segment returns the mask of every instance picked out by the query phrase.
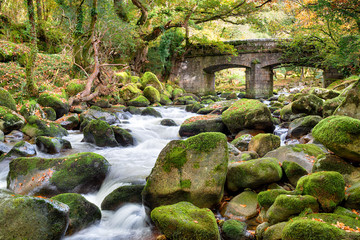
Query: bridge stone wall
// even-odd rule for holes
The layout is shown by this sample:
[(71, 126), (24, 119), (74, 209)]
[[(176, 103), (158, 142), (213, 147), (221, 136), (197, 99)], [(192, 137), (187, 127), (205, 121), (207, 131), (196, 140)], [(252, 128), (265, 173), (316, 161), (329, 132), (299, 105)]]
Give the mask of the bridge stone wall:
[[(197, 46), (185, 56), (184, 61), (180, 63), (178, 70), (175, 74), (179, 79), (179, 85), (187, 91), (201, 95), (211, 94), (215, 92), (215, 72), (229, 68), (246, 68), (246, 96), (249, 98), (267, 98), (273, 95), (273, 68), (281, 64), (286, 63), (281, 57), (281, 42), (275, 39), (256, 39), (252, 40), (226, 42), (233, 45), (237, 49), (238, 55), (234, 56), (227, 53), (223, 53), (211, 46)], [(340, 75), (335, 70), (331, 71), (324, 71), (324, 77), (339, 79)], [(329, 81), (324, 80), (325, 84), (329, 84)]]

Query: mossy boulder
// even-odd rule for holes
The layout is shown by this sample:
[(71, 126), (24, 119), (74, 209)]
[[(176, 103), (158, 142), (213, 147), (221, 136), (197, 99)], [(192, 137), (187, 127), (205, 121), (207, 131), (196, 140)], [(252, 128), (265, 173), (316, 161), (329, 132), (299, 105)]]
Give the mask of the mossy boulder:
[(351, 88), (346, 95), (345, 99), (344, 100), (336, 110), (335, 109), (334, 115), (348, 116), (349, 117), (355, 118), (360, 120), (360, 80), (358, 80)]
[(311, 132), (311, 131), (322, 119), (322, 117), (315, 115), (312, 115), (308, 116), (296, 119), (291, 122), (289, 126), (289, 130), (288, 135), (293, 138), (299, 138)]
[(223, 239), (232, 240), (242, 240), (247, 238), (246, 224), (245, 223), (234, 219), (230, 219), (230, 220), (225, 221), (223, 225), (222, 226), (222, 236), (225, 238)]
[(54, 109), (56, 113), (56, 118), (59, 118), (68, 113), (70, 108), (66, 100), (64, 99), (62, 99), (53, 94), (54, 95), (51, 95), (47, 93), (42, 93), (44, 94), (41, 94), (37, 100), (37, 101), (41, 106), (46, 107), (50, 107)]
[(206, 115), (202, 116), (195, 116), (185, 120), (182, 124), (179, 131), (179, 135), (182, 137), (187, 137), (196, 135), (203, 132), (220, 132), (226, 134), (228, 133), (227, 127), (226, 127), (221, 118), (221, 116), (217, 115)]
[(323, 105), (323, 117), (327, 117), (333, 115), (333, 114), (335, 111), (341, 104), (344, 101), (345, 97), (341, 95), (338, 97), (326, 100)]
[(307, 170), (295, 162), (288, 161), (284, 161), (282, 164), (282, 167), (284, 171), (285, 175), (289, 181), (293, 186), (295, 186), (297, 185), (297, 181), (303, 176), (307, 175), (308, 174)]
[(85, 89), (85, 84), (77, 80), (72, 80), (74, 81), (68, 82), (70, 83), (66, 85), (65, 91), (68, 95), (69, 97), (74, 96), (81, 92)]
[(113, 124), (117, 122), (118, 120), (118, 119), (114, 113), (110, 112), (107, 111), (96, 106), (92, 106), (91, 108), (81, 113), (80, 117), (80, 121), (81, 123), (86, 120), (90, 121), (93, 120), (102, 120), (108, 123), (109, 124)]
[(21, 142), (17, 142), (5, 156), (5, 154), (0, 157), (0, 162), (4, 160), (10, 160), (14, 159), (18, 157), (32, 157), (36, 155), (37, 153), (35, 147), (31, 144), (25, 141), (19, 141)]
[(165, 105), (171, 105), (172, 103), (171, 99), (166, 95), (164, 94), (160, 94), (160, 104)]
[(255, 192), (249, 191), (245, 191), (240, 194), (234, 197), (225, 207), (221, 212), (222, 216), (223, 216), (227, 218), (242, 219), (246, 220), (250, 219), (254, 217), (258, 214), (257, 207), (258, 204), (257, 199), (257, 195)]
[(189, 240), (193, 239), (202, 240), (220, 240), (220, 236), (218, 228), (214, 214), (212, 213), (210, 209), (201, 209), (188, 202), (181, 202), (171, 205), (163, 206), (155, 208), (151, 213), (151, 219), (159, 229), (168, 239), (179, 240)]
[(68, 218), (69, 214), (69, 210), (68, 206), (56, 201), (35, 197), (16, 195), (15, 194), (4, 190), (0, 190), (0, 239), (8, 240), (17, 239), (27, 239), (38, 240), (49, 239), (60, 240), (64, 235), (69, 222)]
[(128, 106), (130, 107), (127, 107), (122, 111), (127, 112), (128, 112), (132, 114), (133, 115), (140, 115), (141, 113), (141, 109), (138, 108), (133, 106)]
[(150, 101), (145, 97), (142, 95), (141, 95), (137, 97), (132, 99), (129, 101), (127, 103), (128, 106), (141, 107), (148, 107), (150, 105)]
[(359, 182), (358, 182), (354, 184), (354, 185), (347, 189), (346, 193), (347, 195), (347, 197), (344, 204), (345, 207), (353, 209), (357, 209), (360, 210), (360, 186)]
[(199, 207), (212, 207), (220, 202), (223, 194), (228, 162), (228, 149), (226, 136), (221, 133), (202, 133), (184, 140), (172, 140), (161, 152), (150, 175), (147, 179), (147, 183), (142, 194), (144, 204), (151, 209), (158, 206), (170, 204), (185, 200), (190, 202)]
[(0, 106), (3, 106), (8, 108), (14, 111), (16, 111), (16, 104), (13, 98), (9, 92), (2, 88), (0, 88)]
[(160, 92), (155, 88), (151, 86), (147, 86), (147, 88), (146, 86), (143, 92), (143, 95), (152, 103), (156, 103), (160, 102)]
[(56, 113), (54, 109), (50, 107), (44, 107), (43, 110), (45, 114), (46, 119), (53, 121), (57, 120), (56, 119)]
[(292, 112), (296, 114), (303, 113), (307, 114), (308, 115), (318, 115), (322, 116), (322, 114), (323, 100), (320, 98), (312, 94), (307, 94), (302, 96), (301, 96), (294, 101), (291, 106)]
[(68, 134), (67, 130), (62, 127), (61, 126), (61, 125), (48, 120), (38, 118), (37, 116), (33, 116), (29, 117), (26, 125), (22, 128), (22, 132), (31, 137), (45, 136), (52, 137), (60, 137), (67, 136)]
[(322, 172), (313, 173), (311, 174), (300, 178), (297, 184), (296, 189), (299, 193), (316, 197), (322, 208), (325, 212), (329, 212), (333, 211), (340, 202), (342, 202), (345, 196), (345, 182), (343, 177), (340, 173), (332, 171), (324, 171)]
[(14, 111), (6, 107), (2, 106), (0, 106), (0, 130), (7, 134), (14, 130), (18, 130), (21, 129), (25, 122), (25, 119), (20, 115)]
[(288, 220), (291, 216), (300, 214), (304, 210), (309, 208), (315, 213), (319, 212), (319, 205), (316, 198), (312, 196), (308, 195), (279, 195), (273, 204), (268, 210), (266, 215), (268, 220), (270, 224), (274, 224), (280, 222)]
[(145, 72), (143, 76), (141, 78), (141, 84), (143, 89), (144, 89), (148, 86), (151, 86), (155, 88), (160, 92), (162, 92), (164, 89), (163, 85), (161, 83), (158, 79), (156, 75), (150, 72)]
[(271, 151), (280, 147), (280, 137), (273, 134), (267, 133), (269, 134), (261, 134), (261, 133), (251, 138), (251, 139), (248, 146), (248, 150), (257, 152), (260, 157), (266, 156), (264, 155), (270, 151)]
[(65, 115), (62, 117), (56, 120), (56, 123), (60, 124), (61, 126), (67, 130), (75, 130), (79, 129), (80, 125), (80, 118), (78, 114), (74, 113), (75, 114), (71, 114)]
[(337, 207), (336, 208), (333, 213), (339, 215), (350, 217), (354, 219), (357, 219), (358, 221), (359, 215), (357, 212), (358, 211), (354, 211), (348, 208), (344, 208), (344, 207), (339, 206)]
[(176, 98), (173, 102), (174, 105), (185, 105), (197, 103), (197, 100), (192, 96), (183, 96)]
[(118, 188), (113, 191), (108, 195), (104, 199), (101, 204), (101, 209), (104, 210), (112, 210), (114, 211), (120, 208), (123, 204), (130, 203), (140, 203), (142, 202), (142, 198), (141, 193), (144, 189), (144, 185), (130, 185), (126, 186), (122, 186)]
[(66, 235), (71, 235), (85, 228), (98, 221), (100, 221), (101, 217), (101, 212), (99, 208), (94, 204), (86, 200), (82, 195), (75, 193), (64, 193), (51, 198), (53, 200), (66, 204), (69, 208), (69, 225), (66, 232)]
[(118, 100), (112, 99), (106, 99), (105, 98), (101, 99), (96, 100), (95, 104), (94, 102), (94, 106), (96, 106), (102, 108), (110, 108), (112, 107), (111, 102), (116, 101)]
[(83, 130), (84, 137), (83, 141), (86, 142), (92, 143), (98, 146), (103, 147), (107, 146), (109, 147), (113, 147), (118, 146), (118, 143), (115, 138), (114, 132), (112, 128), (107, 122), (100, 120), (91, 120), (86, 126)]
[(183, 89), (179, 88), (175, 88), (174, 90), (173, 88), (172, 95), (173, 100), (174, 100), (182, 96), (185, 92)]
[(311, 94), (315, 95), (320, 98), (325, 99), (323, 100), (332, 99), (338, 97), (340, 94), (341, 93), (337, 91), (324, 88), (312, 88), (309, 92), (309, 94)]
[(53, 137), (40, 136), (36, 138), (36, 144), (39, 150), (39, 151), (51, 154), (55, 154), (60, 152), (65, 149), (71, 149), (72, 147), (70, 142), (66, 140), (61, 138)]
[(136, 84), (131, 83), (122, 87), (119, 92), (120, 93), (120, 97), (126, 101), (128, 101), (137, 97), (141, 95), (142, 93), (142, 91), (141, 90), (137, 88)]
[(239, 150), (242, 151), (248, 151), (248, 147), (251, 140), (253, 136), (250, 134), (245, 134), (241, 136), (234, 139), (231, 143), (233, 145)]
[(280, 119), (285, 122), (292, 121), (298, 118), (304, 117), (308, 114), (303, 113), (299, 113), (295, 114), (292, 109), (292, 104), (294, 103), (291, 103), (287, 105), (280, 109)]
[(313, 128), (312, 134), (316, 139), (337, 155), (346, 159), (356, 162), (360, 162), (360, 120), (353, 118), (345, 116), (332, 116), (323, 120)]
[(325, 153), (325, 150), (324, 150), (317, 145), (313, 144), (292, 144), (294, 145), (289, 145), (283, 146), (267, 153), (264, 157), (272, 157), (278, 159), (278, 161), (282, 163), (285, 161), (295, 162), (305, 169), (307, 172), (311, 172), (314, 162), (317, 156), (318, 156)]
[(161, 118), (162, 117), (161, 113), (158, 112), (158, 111), (151, 107), (146, 107), (148, 108), (143, 109), (141, 113), (141, 115), (146, 116), (152, 116), (157, 118)]
[(265, 208), (266, 210), (272, 206), (278, 196), (283, 195), (295, 195), (296, 193), (297, 192), (288, 191), (284, 189), (269, 189), (266, 191), (262, 191), (257, 195), (257, 199), (260, 207)]
[(9, 166), (10, 170), (7, 177), (7, 187), (16, 193), (21, 194), (29, 194), (47, 196), (53, 196), (60, 193), (72, 192), (81, 193), (86, 193), (97, 190), (99, 189), (109, 170), (110, 165), (105, 158), (98, 154), (85, 152), (71, 155), (65, 157), (48, 159), (36, 157), (28, 158), (23, 157), (12, 160)]
[(236, 134), (240, 131), (244, 129), (258, 129), (268, 131), (272, 131), (274, 128), (272, 120), (271, 112), (266, 105), (257, 100), (247, 99), (242, 99), (237, 101), (233, 104), (224, 112), (223, 111), (222, 117), (223, 121), (230, 131), (231, 133)]
[(206, 107), (202, 104), (198, 103), (192, 103), (194, 104), (190, 104), (186, 105), (185, 111), (186, 110), (187, 112), (191, 112), (195, 113), (198, 112), (201, 108)]
[(129, 146), (134, 145), (134, 139), (132, 135), (126, 130), (117, 126), (111, 126), (112, 129), (114, 133), (115, 138), (118, 144), (119, 144), (122, 146)]
[(163, 119), (162, 121), (161, 119), (160, 125), (165, 126), (178, 126), (178, 125), (174, 120), (170, 119)]
[[(261, 239), (268, 240), (282, 240), (282, 232), (285, 227), (287, 223), (285, 222), (281, 222), (276, 224), (266, 227), (268, 228), (265, 228)], [(255, 235), (258, 236), (258, 234)]]
[[(32, 101), (28, 101), (23, 104), (19, 112), (20, 112), (21, 115), (26, 119), (31, 116), (36, 115), (42, 117), (40, 118), (44, 118), (46, 117), (45, 113), (41, 108), (39, 104), (34, 100), (30, 100)], [(55, 111), (55, 115), (56, 117), (56, 113)]]
[(127, 72), (123, 71), (124, 72), (116, 72), (114, 73), (115, 81), (117, 81), (119, 83), (125, 84), (129, 82), (130, 81), (130, 77), (131, 77)]
[(277, 159), (273, 158), (259, 158), (261, 159), (250, 160), (245, 162), (235, 163), (230, 163), (228, 167), (227, 179), (226, 182), (228, 189), (235, 192), (241, 189), (248, 188), (254, 189), (263, 185), (279, 181), (282, 177), (282, 170)]

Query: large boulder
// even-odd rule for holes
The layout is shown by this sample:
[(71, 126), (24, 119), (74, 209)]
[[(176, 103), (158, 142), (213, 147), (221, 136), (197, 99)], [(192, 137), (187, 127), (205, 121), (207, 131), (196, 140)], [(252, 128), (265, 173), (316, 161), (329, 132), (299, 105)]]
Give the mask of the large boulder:
[(201, 209), (188, 202), (181, 202), (171, 205), (163, 206), (155, 208), (151, 213), (151, 219), (159, 229), (166, 237), (167, 239), (180, 240), (189, 240), (193, 239), (202, 240), (220, 240), (220, 236), (218, 228), (214, 214), (212, 213), (210, 209)]
[(273, 158), (261, 158), (259, 159), (251, 160), (244, 162), (240, 162), (230, 163), (228, 167), (228, 171), (227, 178), (226, 182), (228, 189), (235, 192), (241, 189), (248, 188), (254, 189), (263, 185), (279, 181), (282, 177), (282, 169), (277, 159)]
[(242, 151), (248, 151), (248, 147), (251, 140), (253, 136), (250, 134), (244, 134), (234, 139), (231, 143), (233, 145), (239, 150)]
[(324, 171), (310, 174), (299, 179), (297, 184), (296, 189), (300, 194), (310, 195), (316, 197), (322, 208), (325, 212), (329, 212), (333, 211), (340, 202), (342, 202), (345, 196), (345, 182), (343, 177), (340, 173), (331, 171)]
[(308, 173), (308, 171), (298, 164), (298, 163), (290, 161), (285, 161), (282, 163), (282, 167), (284, 171), (286, 177), (293, 186), (295, 186), (297, 185), (297, 181), (303, 176), (307, 175)]
[(291, 216), (300, 214), (304, 210), (310, 208), (314, 212), (319, 212), (319, 205), (316, 198), (312, 196), (306, 195), (279, 195), (276, 199), (274, 203), (268, 210), (266, 214), (268, 220), (270, 224), (274, 224), (280, 222), (288, 220)]
[(126, 203), (140, 203), (142, 202), (142, 198), (141, 194), (144, 188), (144, 185), (125, 185), (127, 186), (122, 186), (116, 189), (106, 196), (101, 204), (101, 209), (104, 210), (116, 210)]
[(229, 218), (240, 219), (248, 220), (254, 217), (258, 214), (257, 207), (258, 204), (257, 199), (257, 195), (255, 192), (249, 191), (245, 191), (240, 194), (234, 197), (226, 206), (221, 212), (222, 216)]
[(47, 159), (35, 157), (29, 158), (25, 158), (23, 157), (12, 160), (9, 166), (10, 170), (7, 177), (7, 187), (16, 193), (25, 195), (26, 194), (52, 196), (61, 193), (69, 192), (86, 193), (97, 190), (99, 189), (109, 170), (110, 165), (106, 159), (100, 155), (93, 153), (80, 153), (64, 157)]
[(187, 137), (196, 135), (203, 132), (221, 132), (225, 134), (228, 132), (227, 128), (223, 122), (222, 121), (221, 116), (217, 115), (203, 115), (199, 116), (195, 116), (185, 120), (182, 124), (179, 131), (179, 135), (182, 137)]
[(118, 120), (115, 114), (112, 113), (104, 110), (98, 107), (92, 106), (91, 108), (84, 112), (80, 115), (80, 122), (95, 120), (102, 120), (108, 123), (109, 124), (113, 124), (117, 122)]
[(335, 110), (334, 115), (339, 115), (346, 116), (358, 119), (360, 120), (360, 80), (358, 80), (347, 93), (345, 99), (337, 109)]
[(316, 96), (325, 100), (335, 98), (339, 96), (340, 94), (341, 93), (337, 91), (324, 88), (312, 88), (309, 92), (309, 94), (317, 95)]
[(268, 131), (273, 131), (274, 127), (272, 120), (271, 112), (265, 104), (257, 100), (245, 99), (241, 99), (230, 106), (230, 108), (223, 112), (222, 117), (223, 121), (230, 131), (231, 133), (236, 134), (240, 131), (244, 129), (258, 129)]
[(49, 239), (60, 240), (64, 235), (69, 222), (68, 218), (69, 207), (59, 202), (41, 198), (17, 195), (7, 191), (0, 190), (0, 239), (8, 240), (17, 239), (25, 239), (38, 240)]
[(280, 138), (279, 136), (272, 134), (261, 134), (261, 133), (251, 138), (251, 139), (248, 146), (248, 151), (253, 151), (257, 152), (260, 157), (262, 157), (267, 153), (275, 149), (279, 148), (281, 143)]
[(317, 145), (313, 144), (294, 144), (296, 145), (291, 145), (281, 146), (281, 147), (267, 153), (264, 157), (272, 157), (278, 159), (278, 161), (282, 163), (285, 161), (295, 162), (305, 169), (310, 173), (311, 171), (316, 158), (318, 156), (325, 153), (325, 151)]
[(232, 240), (237, 240), (248, 239), (248, 235), (246, 229), (246, 225), (245, 223), (234, 219), (230, 219), (230, 220), (225, 221), (223, 225), (222, 226), (222, 235), (225, 239)]
[(62, 127), (58, 124), (48, 120), (38, 118), (37, 116), (32, 116), (28, 118), (27, 123), (22, 129), (23, 132), (27, 135), (31, 137), (43, 136), (54, 137), (60, 137), (67, 136), (68, 134), (67, 130)]
[(146, 86), (143, 92), (144, 96), (152, 103), (156, 103), (160, 102), (161, 98), (160, 97), (160, 92), (155, 88), (151, 86), (147, 86), (147, 88)]
[(62, 117), (56, 120), (56, 123), (60, 124), (61, 126), (67, 130), (74, 130), (79, 129), (80, 123), (80, 119), (78, 114), (68, 114), (70, 115), (65, 115)]
[(0, 106), (3, 106), (8, 108), (14, 111), (16, 111), (16, 104), (10, 93), (3, 88), (0, 88)]
[(347, 197), (345, 201), (344, 206), (348, 208), (360, 210), (360, 182), (356, 182), (354, 186), (352, 186), (346, 190), (346, 193)]
[(55, 95), (51, 95), (47, 93), (42, 93), (37, 100), (40, 105), (44, 107), (50, 107), (54, 109), (56, 113), (56, 118), (59, 118), (68, 113), (70, 108), (67, 102), (66, 101), (61, 99)]
[(337, 155), (346, 159), (356, 162), (360, 162), (360, 120), (353, 118), (345, 116), (332, 116), (323, 120), (313, 128), (312, 134), (316, 139)]
[(98, 146), (103, 147), (107, 146), (110, 147), (114, 147), (119, 145), (115, 137), (114, 132), (112, 128), (107, 122), (100, 120), (91, 120), (86, 126), (83, 130), (84, 137), (83, 141), (86, 142), (92, 143)]
[(74, 193), (64, 193), (51, 198), (53, 200), (61, 202), (65, 204), (69, 207), (69, 226), (65, 234), (70, 235), (85, 228), (89, 226), (97, 221), (100, 221), (101, 217), (101, 212), (99, 208), (94, 204), (86, 200), (82, 195)]
[(338, 97), (326, 100), (323, 105), (323, 117), (327, 117), (333, 115), (333, 114), (335, 111), (341, 104), (344, 101), (345, 97), (341, 95)]
[(127, 103), (128, 106), (141, 107), (148, 107), (150, 105), (150, 101), (145, 97), (142, 95), (141, 95), (137, 97), (132, 99), (129, 101)]
[(318, 115), (322, 116), (322, 114), (323, 100), (320, 98), (312, 94), (307, 94), (309, 95), (304, 95), (300, 96), (293, 102), (291, 106), (292, 112), (296, 114), (303, 113), (309, 115)]
[[(45, 113), (41, 108), (39, 104), (34, 100), (30, 100), (32, 101), (28, 101), (23, 104), (19, 112), (20, 112), (21, 115), (26, 119), (31, 116), (36, 115), (41, 117), (42, 118), (46, 118), (46, 114)], [(55, 114), (55, 119), (56, 117), (56, 112)]]
[(155, 88), (160, 92), (163, 92), (164, 89), (161, 83), (158, 79), (156, 75), (150, 72), (145, 72), (143, 76), (141, 78), (141, 84), (143, 88), (142, 89), (146, 88), (146, 86), (151, 86)]
[(51, 154), (55, 154), (60, 152), (65, 149), (70, 149), (72, 148), (71, 143), (67, 140), (60, 138), (52, 137), (40, 136), (36, 138), (36, 144), (39, 150), (39, 151)]
[(111, 126), (112, 130), (113, 130), (116, 141), (122, 146), (127, 146), (134, 145), (134, 139), (132, 135), (126, 130), (117, 126)]
[(158, 206), (174, 203), (185, 200), (191, 202), (195, 205), (201, 207), (212, 207), (220, 202), (223, 194), (228, 162), (228, 149), (226, 136), (221, 133), (201, 133), (201, 134), (191, 137), (186, 140), (176, 140), (172, 141), (162, 150), (150, 175), (147, 179), (147, 183), (142, 194), (144, 204), (152, 209)]
[(294, 195), (297, 193), (295, 192), (288, 191), (284, 189), (268, 189), (270, 190), (260, 192), (257, 196), (257, 199), (260, 207), (265, 208), (265, 210), (269, 209), (273, 204), (279, 195)]
[(128, 101), (137, 97), (141, 95), (142, 94), (141, 90), (137, 88), (136, 84), (132, 83), (131, 83), (124, 86), (120, 89), (120, 96), (123, 100)]
[(18, 114), (14, 111), (6, 107), (2, 106), (0, 106), (0, 130), (4, 132), (5, 134), (9, 133), (14, 130), (19, 130), (24, 125), (25, 121), (25, 120), (22, 116)]
[(161, 118), (162, 117), (161, 113), (156, 110), (155, 109), (151, 107), (146, 107), (148, 108), (143, 109), (141, 113), (141, 115), (146, 116), (152, 116), (157, 118)]
[(300, 118), (294, 120), (290, 123), (289, 128), (288, 135), (291, 137), (296, 138), (300, 138), (300, 137), (309, 133), (310, 133), (314, 126), (315, 126), (323, 119), (319, 116), (315, 115), (310, 115), (312, 116), (308, 116)]

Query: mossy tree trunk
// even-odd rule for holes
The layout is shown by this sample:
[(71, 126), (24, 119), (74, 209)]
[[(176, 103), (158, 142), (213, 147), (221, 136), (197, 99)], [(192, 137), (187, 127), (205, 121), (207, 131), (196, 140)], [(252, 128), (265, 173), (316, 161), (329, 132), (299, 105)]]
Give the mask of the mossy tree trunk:
[(37, 43), (36, 28), (34, 8), (33, 0), (26, 0), (27, 4), (28, 15), (30, 24), (30, 28), (31, 48), (30, 52), (27, 58), (26, 71), (26, 86), (27, 94), (30, 96), (37, 96), (38, 94), (38, 89), (34, 80), (34, 66), (37, 56), (38, 49), (37, 48)]

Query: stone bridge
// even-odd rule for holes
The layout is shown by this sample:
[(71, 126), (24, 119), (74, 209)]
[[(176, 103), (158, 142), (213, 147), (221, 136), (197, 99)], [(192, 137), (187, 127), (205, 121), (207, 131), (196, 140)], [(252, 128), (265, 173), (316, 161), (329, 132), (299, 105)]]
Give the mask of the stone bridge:
[[(232, 68), (246, 68), (246, 97), (251, 98), (267, 98), (273, 95), (273, 69), (282, 64), (288, 64), (291, 62), (282, 59), (281, 40), (275, 39), (255, 39), (251, 40), (245, 40), (225, 42), (234, 46), (238, 55), (234, 56), (228, 53), (223, 53), (216, 48), (211, 46), (196, 46), (188, 53), (180, 64), (176, 74), (179, 79), (180, 86), (189, 92), (195, 93), (200, 95), (204, 95), (215, 92), (215, 72), (225, 69)], [(324, 69), (324, 83), (326, 83), (331, 79), (339, 79), (343, 77), (335, 70), (330, 70)], [(288, 39), (283, 41), (292, 41)]]

